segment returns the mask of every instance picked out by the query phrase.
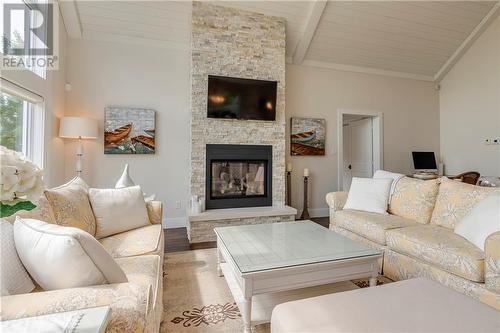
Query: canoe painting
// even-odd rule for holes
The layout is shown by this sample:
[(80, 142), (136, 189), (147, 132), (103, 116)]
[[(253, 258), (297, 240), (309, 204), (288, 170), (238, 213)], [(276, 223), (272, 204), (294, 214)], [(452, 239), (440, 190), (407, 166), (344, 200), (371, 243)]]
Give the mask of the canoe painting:
[(312, 140), (315, 139), (316, 135), (316, 132), (314, 131), (310, 131), (306, 132), (294, 134), (292, 134), (293, 141), (296, 142), (307, 142)]
[(292, 156), (321, 156), (325, 155), (326, 125), (326, 119), (306, 118), (291, 118), (290, 145), (291, 143), (290, 151)]
[(142, 135), (137, 136), (132, 138), (131, 139), (133, 143), (137, 143), (137, 142), (141, 143), (147, 147), (154, 150), (155, 146), (155, 141), (154, 137), (150, 137)]
[(142, 108), (125, 107), (117, 106), (106, 106), (105, 111), (104, 142), (104, 154), (155, 154), (155, 110)]
[(132, 127), (132, 123), (128, 124), (118, 128), (111, 131), (105, 131), (105, 137), (104, 135), (106, 145), (119, 143), (121, 141), (127, 138), (131, 131)]

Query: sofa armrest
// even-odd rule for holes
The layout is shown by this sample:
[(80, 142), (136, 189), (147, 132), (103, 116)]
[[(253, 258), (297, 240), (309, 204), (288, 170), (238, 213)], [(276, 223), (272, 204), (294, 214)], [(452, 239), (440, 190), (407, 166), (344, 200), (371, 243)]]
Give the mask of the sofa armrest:
[(485, 280), (486, 288), (495, 292), (500, 293), (500, 231), (492, 234), (486, 239), (485, 246)]
[(153, 311), (153, 300), (151, 286), (142, 286), (130, 283), (109, 284), (105, 285), (37, 292), (1, 297), (1, 321), (75, 310), (92, 307), (109, 305), (111, 309), (108, 331), (117, 332), (143, 332)]
[(335, 211), (342, 210), (347, 200), (348, 192), (331, 192), (326, 195), (326, 201), (329, 206), (331, 210)]
[(163, 205), (161, 201), (148, 201), (146, 204), (149, 219), (151, 224), (162, 224), (163, 212)]

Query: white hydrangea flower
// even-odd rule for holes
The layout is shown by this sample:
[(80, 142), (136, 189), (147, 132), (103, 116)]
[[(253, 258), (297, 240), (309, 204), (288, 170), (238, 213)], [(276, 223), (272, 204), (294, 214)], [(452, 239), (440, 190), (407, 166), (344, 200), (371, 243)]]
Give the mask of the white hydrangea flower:
[(44, 187), (42, 176), (42, 171), (22, 154), (8, 149), (0, 145), (0, 200), (3, 202), (10, 202), (19, 199), (26, 199), (31, 201), (37, 199), (41, 194)]

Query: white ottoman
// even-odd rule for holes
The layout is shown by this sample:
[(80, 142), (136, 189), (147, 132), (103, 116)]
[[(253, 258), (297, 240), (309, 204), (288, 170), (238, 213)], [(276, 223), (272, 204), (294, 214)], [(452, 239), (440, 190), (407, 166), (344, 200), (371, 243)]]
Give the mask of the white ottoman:
[(446, 287), (436, 282), (422, 278), (418, 278), (371, 288), (367, 288), (316, 297), (280, 304), (274, 308), (271, 321), (271, 333), (299, 332), (303, 333), (324, 332), (332, 333), (339, 332), (493, 332), (500, 333), (500, 312), (486, 305)]

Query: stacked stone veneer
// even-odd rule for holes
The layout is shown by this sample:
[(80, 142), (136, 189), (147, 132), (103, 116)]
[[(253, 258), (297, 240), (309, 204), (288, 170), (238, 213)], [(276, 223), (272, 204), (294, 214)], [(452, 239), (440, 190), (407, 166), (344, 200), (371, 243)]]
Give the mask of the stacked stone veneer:
[[(252, 144), (273, 146), (273, 170), (272, 189), (273, 205), (284, 205), (285, 199), (285, 23), (283, 19), (194, 1), (192, 15), (191, 109), (191, 141), (190, 186), (191, 194), (205, 197), (206, 144)], [(207, 119), (207, 101), (208, 75), (215, 75), (277, 81), (276, 122), (239, 120)]]
[(216, 236), (214, 230), (214, 228), (218, 227), (261, 224), (266, 223), (289, 222), (295, 221), (295, 215), (291, 214), (292, 215), (258, 217), (229, 219), (208, 221), (189, 221), (187, 231), (189, 242), (194, 243), (207, 242), (216, 241)]

